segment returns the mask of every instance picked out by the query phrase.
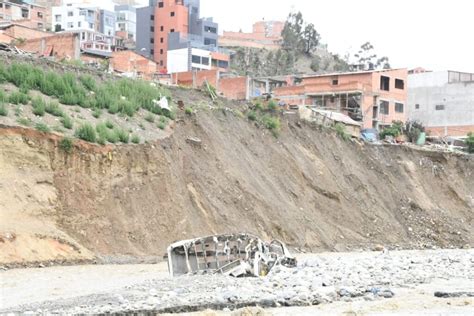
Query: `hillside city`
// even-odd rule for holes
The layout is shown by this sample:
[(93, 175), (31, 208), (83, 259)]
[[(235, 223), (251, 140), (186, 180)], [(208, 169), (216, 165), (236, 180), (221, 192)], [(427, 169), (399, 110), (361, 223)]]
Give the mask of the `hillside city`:
[[(439, 36), (424, 23), (436, 20), (436, 13), (418, 12), (415, 4), (409, 3), (417, 20), (405, 28), (397, 22), (393, 25), (371, 16), (357, 25), (342, 18), (330, 28), (342, 31), (344, 40), (353, 42), (370, 34), (374, 38), (341, 55), (329, 44), (336, 37), (314, 18), (316, 13), (324, 18), (324, 3), (293, 0), (285, 5), (275, 0), (262, 19), (253, 19), (270, 0), (256, 1), (254, 13), (231, 24), (219, 7), (212, 7), (216, 16), (206, 16), (209, 0), (0, 0), (0, 315), (246, 315), (473, 315), (474, 305), (474, 73), (460, 69), (432, 69), (427, 59), (414, 58), (414, 51), (423, 47), (407, 47), (409, 40), (388, 55), (380, 55), (378, 32), (390, 43), (389, 29), (401, 36), (415, 23), (421, 26), (412, 33)], [(355, 20), (369, 16), (371, 0), (362, 0), (354, 7), (350, 0), (340, 0), (351, 8)], [(441, 65), (451, 65), (456, 52), (450, 57), (431, 51)], [(375, 30), (353, 39), (349, 27), (363, 31), (362, 24)], [(387, 1), (395, 16), (409, 2)], [(437, 9), (462, 10), (452, 3), (432, 4)], [(399, 66), (402, 53), (408, 54), (411, 66)], [(241, 0), (233, 9), (247, 10), (247, 0)], [(274, 18), (281, 12), (292, 6), (285, 20)]]

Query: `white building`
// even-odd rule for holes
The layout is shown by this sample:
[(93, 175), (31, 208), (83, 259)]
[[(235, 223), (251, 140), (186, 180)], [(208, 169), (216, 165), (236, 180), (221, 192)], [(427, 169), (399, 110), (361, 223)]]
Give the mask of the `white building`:
[(129, 40), (136, 42), (137, 24), (137, 19), (136, 8), (132, 6), (128, 5), (120, 5), (115, 7), (116, 19), (116, 32), (124, 32)]
[(193, 70), (210, 70), (212, 67), (211, 63), (212, 55), (210, 51), (194, 48), (182, 48), (168, 51), (167, 66), (168, 73), (186, 72)]
[(438, 72), (426, 72), (411, 74), (408, 77), (408, 115), (410, 120), (417, 120), (423, 123), (429, 133), (434, 136), (466, 136), (469, 131), (474, 132), (474, 74), (451, 71), (440, 71)]
[(60, 31), (71, 31), (80, 30), (99, 31), (100, 13), (98, 9), (90, 7), (89, 8), (80, 6), (73, 4), (68, 4), (56, 7), (52, 7), (52, 18), (53, 30), (57, 32)]

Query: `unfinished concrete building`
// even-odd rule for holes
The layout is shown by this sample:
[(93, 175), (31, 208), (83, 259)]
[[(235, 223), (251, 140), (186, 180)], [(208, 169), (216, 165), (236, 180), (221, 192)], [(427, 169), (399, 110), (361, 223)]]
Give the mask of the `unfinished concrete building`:
[(408, 115), (410, 119), (420, 121), (432, 136), (465, 136), (470, 132), (474, 132), (474, 74), (454, 71), (440, 71), (438, 72), (433, 72), (413, 73), (408, 76)]
[(382, 129), (397, 120), (406, 122), (406, 111), (407, 91), (406, 87), (407, 75), (407, 69), (390, 69), (358, 72), (338, 73), (318, 75), (311, 75), (300, 77), (297, 84), (274, 89), (274, 97), (290, 105), (309, 106), (323, 110), (336, 111), (347, 115), (354, 120), (362, 123), (362, 128), (373, 128)]

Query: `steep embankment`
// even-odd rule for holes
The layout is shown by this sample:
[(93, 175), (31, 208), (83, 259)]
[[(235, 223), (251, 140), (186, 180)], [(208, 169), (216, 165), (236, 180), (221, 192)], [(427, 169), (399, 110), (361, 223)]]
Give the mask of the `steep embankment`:
[[(57, 147), (57, 136), (21, 129), (0, 129), (0, 262), (64, 259), (88, 259), (94, 255), (162, 255), (168, 243), (180, 239), (209, 234), (247, 231), (269, 238), (278, 238), (293, 246), (310, 251), (324, 250), (341, 250), (378, 244), (406, 247), (440, 246), (444, 247), (473, 245), (474, 171), (474, 157), (419, 151), (403, 147), (369, 146), (343, 141), (332, 134), (295, 121), (283, 119), (283, 131), (277, 140), (268, 132), (229, 112), (217, 111), (200, 113), (178, 121), (171, 136), (152, 144), (99, 147), (82, 143), (77, 145), (72, 154), (66, 154)], [(200, 138), (200, 144), (187, 141), (188, 137)]]

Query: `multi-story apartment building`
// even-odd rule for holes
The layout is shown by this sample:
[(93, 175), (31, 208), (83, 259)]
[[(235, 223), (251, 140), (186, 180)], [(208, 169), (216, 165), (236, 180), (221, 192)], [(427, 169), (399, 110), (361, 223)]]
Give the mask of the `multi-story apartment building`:
[(6, 1), (2, 0), (0, 3), (0, 21), (10, 22), (14, 22), (33, 29), (45, 30), (47, 27), (47, 21), (46, 17), (48, 12), (46, 8), (42, 6), (34, 4), (26, 3), (22, 1)]
[(53, 24), (53, 30), (57, 32), (62, 31), (70, 31), (83, 30), (94, 31), (99, 32), (100, 28), (100, 10), (95, 7), (85, 7), (73, 4), (69, 4), (65, 5), (52, 8)]
[(116, 19), (116, 32), (123, 38), (135, 42), (137, 34), (137, 10), (134, 6), (130, 5), (118, 5), (115, 7)]
[(451, 71), (440, 71), (436, 72), (423, 72), (413, 73), (408, 76), (408, 115), (410, 119), (420, 121), (432, 136), (465, 136), (470, 132), (474, 132), (474, 74), (470, 73)]
[[(211, 19), (200, 18), (200, 0), (150, 0), (148, 7), (137, 10), (137, 52), (143, 55), (154, 59), (162, 71), (171, 72), (178, 71), (186, 71), (194, 69), (207, 69), (213, 66), (211, 52), (217, 52), (218, 44), (218, 24)], [(214, 64), (219, 64), (223, 67), (228, 64), (228, 58), (223, 58), (222, 54), (215, 54), (216, 60)]]
[(79, 34), (80, 47), (83, 51), (91, 53), (93, 52), (104, 55), (110, 55), (115, 49), (116, 44), (115, 31), (115, 13), (111, 11), (99, 8), (94, 6), (90, 6), (79, 3), (70, 2), (58, 7), (53, 7), (52, 10), (54, 30), (57, 32), (70, 32)]

